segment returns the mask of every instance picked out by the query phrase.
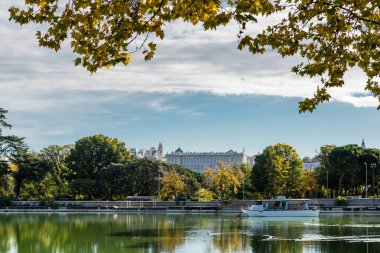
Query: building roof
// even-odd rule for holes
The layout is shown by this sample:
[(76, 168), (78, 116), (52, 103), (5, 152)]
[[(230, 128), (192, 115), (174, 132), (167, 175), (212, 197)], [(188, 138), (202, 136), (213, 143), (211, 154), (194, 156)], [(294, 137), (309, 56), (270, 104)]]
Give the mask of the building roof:
[(183, 153), (183, 151), (180, 147), (173, 153)]

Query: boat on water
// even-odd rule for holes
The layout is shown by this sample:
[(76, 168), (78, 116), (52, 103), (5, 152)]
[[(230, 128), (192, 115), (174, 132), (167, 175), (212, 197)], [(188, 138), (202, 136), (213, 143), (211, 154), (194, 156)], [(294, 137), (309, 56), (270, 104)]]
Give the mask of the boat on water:
[(287, 199), (284, 197), (277, 198), (268, 200), (261, 200), (252, 205), (247, 209), (241, 209), (242, 213), (247, 216), (252, 217), (318, 217), (320, 210), (314, 207), (309, 207), (309, 202), (308, 204), (309, 199)]

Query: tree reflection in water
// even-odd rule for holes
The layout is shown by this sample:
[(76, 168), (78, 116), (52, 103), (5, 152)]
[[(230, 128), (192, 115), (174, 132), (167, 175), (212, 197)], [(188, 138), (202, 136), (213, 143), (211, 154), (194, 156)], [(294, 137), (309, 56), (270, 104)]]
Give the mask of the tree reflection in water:
[[(179, 251), (189, 253), (197, 252), (266, 253), (298, 253), (302, 252), (319, 253), (363, 253), (367, 251), (367, 243), (361, 242), (350, 243), (338, 237), (367, 236), (380, 236), (380, 223), (378, 217), (333, 217), (321, 218), (317, 221), (303, 220), (273, 220), (253, 218), (245, 218), (239, 219), (232, 216), (167, 214), (169, 215), (141, 214), (98, 214), (94, 213), (74, 214), (20, 214), (0, 213), (0, 253), (7, 253), (13, 252), (22, 253), (49, 253), (53, 252), (68, 253), (121, 253), (126, 252), (131, 253), (144, 252), (155, 253)], [(380, 243), (369, 243), (368, 252), (377, 252), (380, 248)], [(317, 238), (338, 238), (330, 241), (324, 241)]]
[(141, 252), (142, 248), (149, 249), (149, 252), (174, 251), (177, 246), (183, 243), (186, 234), (180, 216), (172, 216), (158, 219), (156, 215), (129, 215), (107, 214), (14, 214), (0, 215), (0, 222), (5, 225), (0, 227), (0, 252), (10, 252), (12, 239), (19, 252), (39, 253), (44, 252), (60, 252), (64, 253), (83, 252)]
[[(362, 253), (377, 252), (380, 248), (380, 229), (378, 217), (360, 216), (329, 216), (314, 220), (303, 220), (299, 218), (287, 222), (285, 218), (274, 219), (266, 218), (259, 218), (251, 222), (253, 234), (251, 238), (251, 244), (252, 252), (257, 253), (269, 252), (274, 253), (299, 253), (303, 252), (332, 253)], [(376, 239), (370, 244), (358, 241), (351, 243), (349, 238), (365, 237), (372, 236)], [(372, 228), (368, 232), (368, 227)], [(368, 223), (373, 225), (366, 226)]]
[(235, 219), (227, 218), (225, 219), (219, 219), (215, 227), (215, 233), (212, 233), (213, 239), (214, 251), (219, 252), (245, 252), (249, 247), (249, 237), (245, 233), (241, 233), (245, 230), (241, 221), (241, 219)]

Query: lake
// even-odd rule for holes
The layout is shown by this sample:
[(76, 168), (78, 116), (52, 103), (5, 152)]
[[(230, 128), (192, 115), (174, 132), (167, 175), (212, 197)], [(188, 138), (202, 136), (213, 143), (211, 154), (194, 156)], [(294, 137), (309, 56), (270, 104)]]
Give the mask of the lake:
[(96, 253), (104, 252), (108, 253), (135, 252), (151, 253), (166, 252), (196, 253), (207, 252), (250, 252), (291, 253), (306, 252), (341, 253), (380, 252), (380, 216), (322, 216), (318, 218), (239, 218), (232, 216), (196, 214), (148, 214), (94, 213), (43, 213), (39, 214), (31, 213), (0, 213), (0, 253), (7, 253)]

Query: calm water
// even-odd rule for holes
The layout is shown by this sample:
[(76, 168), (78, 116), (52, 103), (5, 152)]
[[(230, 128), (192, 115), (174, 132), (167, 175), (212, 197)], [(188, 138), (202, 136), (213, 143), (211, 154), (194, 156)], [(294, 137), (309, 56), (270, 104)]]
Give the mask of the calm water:
[(305, 252), (312, 253), (317, 252), (340, 253), (380, 252), (380, 216), (323, 216), (319, 218), (286, 219), (262, 218), (238, 218), (230, 216), (167, 214), (169, 215), (135, 214), (12, 214), (0, 213), (0, 253), (43, 253), (47, 252), (68, 253), (81, 253), (98, 252), (115, 253), (126, 252), (130, 253), (137, 252), (153, 253), (158, 252), (181, 252), (185, 253), (216, 252), (251, 252), (290, 253)]

